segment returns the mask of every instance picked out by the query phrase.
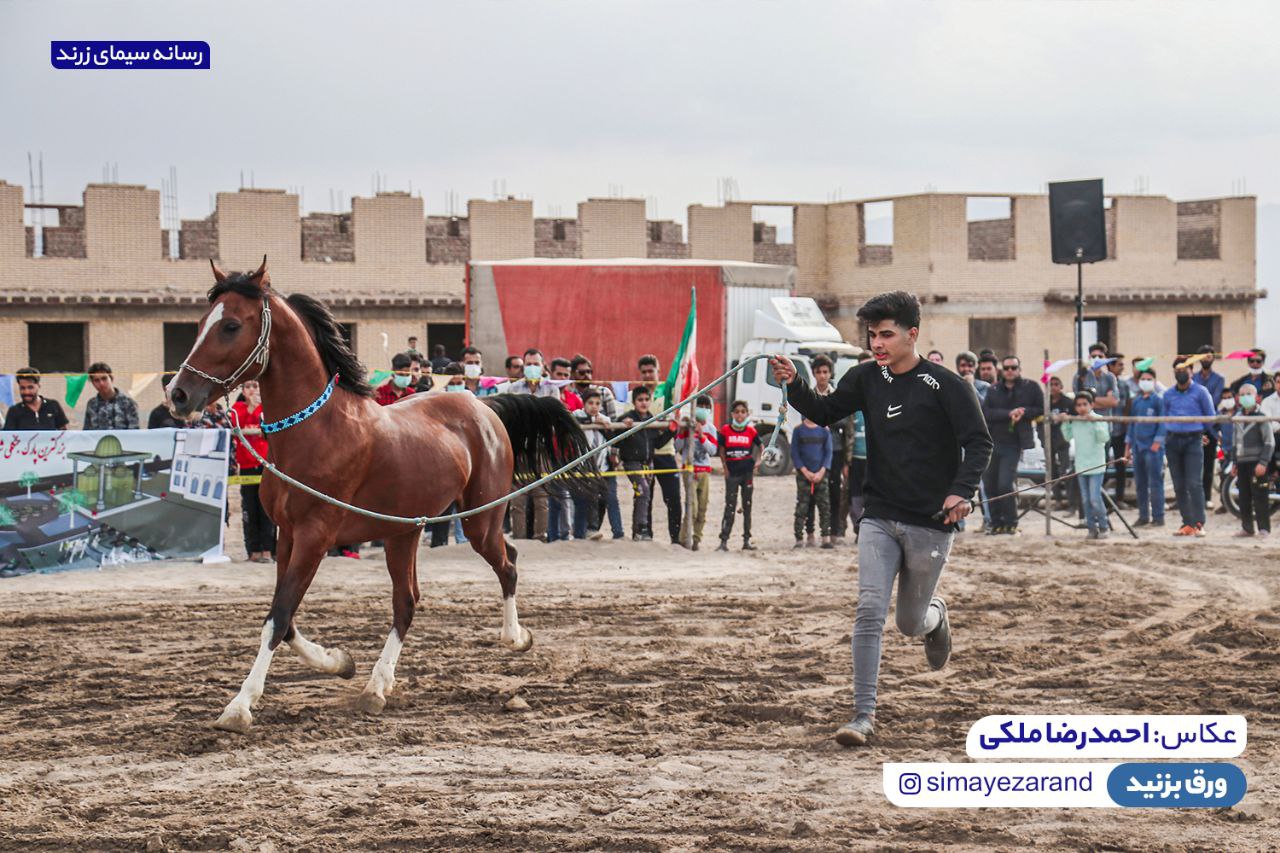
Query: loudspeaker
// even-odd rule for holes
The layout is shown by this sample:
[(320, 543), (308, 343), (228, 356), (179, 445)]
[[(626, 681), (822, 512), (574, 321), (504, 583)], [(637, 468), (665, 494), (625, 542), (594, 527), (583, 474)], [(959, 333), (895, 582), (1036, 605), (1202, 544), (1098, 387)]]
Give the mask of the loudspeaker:
[(1091, 263), (1104, 260), (1107, 256), (1103, 201), (1103, 183), (1101, 179), (1049, 183), (1050, 224), (1053, 262), (1060, 264)]

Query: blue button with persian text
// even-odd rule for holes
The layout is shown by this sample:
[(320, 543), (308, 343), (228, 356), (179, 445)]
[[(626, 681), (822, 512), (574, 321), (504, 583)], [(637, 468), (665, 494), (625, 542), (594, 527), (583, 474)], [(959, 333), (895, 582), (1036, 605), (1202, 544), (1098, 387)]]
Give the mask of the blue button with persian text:
[(1228, 807), (1238, 803), (1247, 792), (1247, 782), (1242, 770), (1230, 763), (1203, 762), (1199, 763), (1122, 763), (1115, 767), (1108, 776), (1107, 793), (1116, 804), (1125, 807), (1161, 807), (1165, 808)]

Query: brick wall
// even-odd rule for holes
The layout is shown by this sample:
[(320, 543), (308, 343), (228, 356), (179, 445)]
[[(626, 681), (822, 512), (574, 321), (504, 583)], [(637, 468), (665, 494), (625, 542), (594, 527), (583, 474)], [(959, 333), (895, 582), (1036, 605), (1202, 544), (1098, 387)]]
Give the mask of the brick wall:
[(580, 230), (578, 221), (573, 219), (551, 218), (540, 218), (534, 220), (535, 256), (546, 258), (581, 258)]
[(508, 199), (495, 201), (472, 200), (468, 204), (468, 214), (471, 225), (471, 258), (475, 260), (510, 260), (534, 256), (534, 230), (532, 201)]
[(642, 199), (590, 199), (578, 205), (578, 219), (580, 226), (581, 258), (616, 258), (625, 257), (638, 258), (647, 256), (648, 235), (645, 214), (646, 202)]
[(1177, 204), (1177, 257), (1181, 260), (1220, 260), (1221, 207), (1219, 201), (1203, 201), (1181, 202)]
[(656, 220), (646, 222), (647, 234), (646, 257), (652, 258), (675, 259), (686, 259), (691, 257), (688, 244), (684, 242), (682, 225), (670, 220)]
[(730, 203), (722, 207), (692, 205), (688, 207), (689, 241), (691, 257), (698, 259), (752, 261), (754, 257), (754, 245), (751, 212), (752, 205), (747, 204)]
[(351, 213), (313, 213), (301, 219), (302, 256), (304, 261), (335, 262), (355, 262), (355, 247)]
[(443, 216), (427, 216), (426, 223), (427, 262), (434, 264), (466, 264), (470, 256), (470, 221), (465, 217)]
[(968, 259), (978, 261), (1005, 261), (1014, 259), (1014, 219), (1005, 219), (968, 221)]
[(179, 258), (185, 260), (218, 259), (218, 232), (217, 215), (216, 211), (202, 220), (181, 220), (179, 235)]

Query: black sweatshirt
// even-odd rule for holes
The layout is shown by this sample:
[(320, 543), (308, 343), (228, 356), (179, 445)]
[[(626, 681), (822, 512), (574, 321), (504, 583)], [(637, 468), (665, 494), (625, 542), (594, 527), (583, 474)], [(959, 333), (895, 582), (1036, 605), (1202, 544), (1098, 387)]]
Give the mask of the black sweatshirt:
[(788, 401), (799, 413), (821, 425), (828, 425), (861, 410), (866, 424), (867, 460), (865, 516), (943, 530), (948, 526), (932, 519), (949, 494), (972, 499), (992, 452), (992, 442), (973, 386), (948, 369), (922, 359), (908, 372), (896, 375), (871, 360), (846, 371), (833, 394), (821, 398), (799, 377), (788, 385)]

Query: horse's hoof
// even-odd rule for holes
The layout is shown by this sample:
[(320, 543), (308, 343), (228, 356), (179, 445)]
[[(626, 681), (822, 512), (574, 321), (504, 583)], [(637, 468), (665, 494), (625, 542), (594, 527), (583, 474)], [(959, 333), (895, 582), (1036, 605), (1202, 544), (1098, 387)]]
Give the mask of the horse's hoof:
[(356, 709), (361, 713), (372, 716), (379, 716), (387, 703), (384, 697), (374, 693), (362, 693), (356, 703)]
[(521, 625), (521, 639), (511, 645), (511, 649), (516, 652), (524, 652), (529, 650), (533, 644), (533, 636), (531, 631)]
[(238, 707), (234, 708), (228, 707), (213, 725), (215, 729), (243, 735), (250, 731), (252, 723), (252, 716), (248, 710)]
[(344, 650), (336, 650), (339, 657), (339, 665), (335, 673), (339, 678), (346, 679), (352, 679), (355, 673), (355, 665), (352, 656)]

